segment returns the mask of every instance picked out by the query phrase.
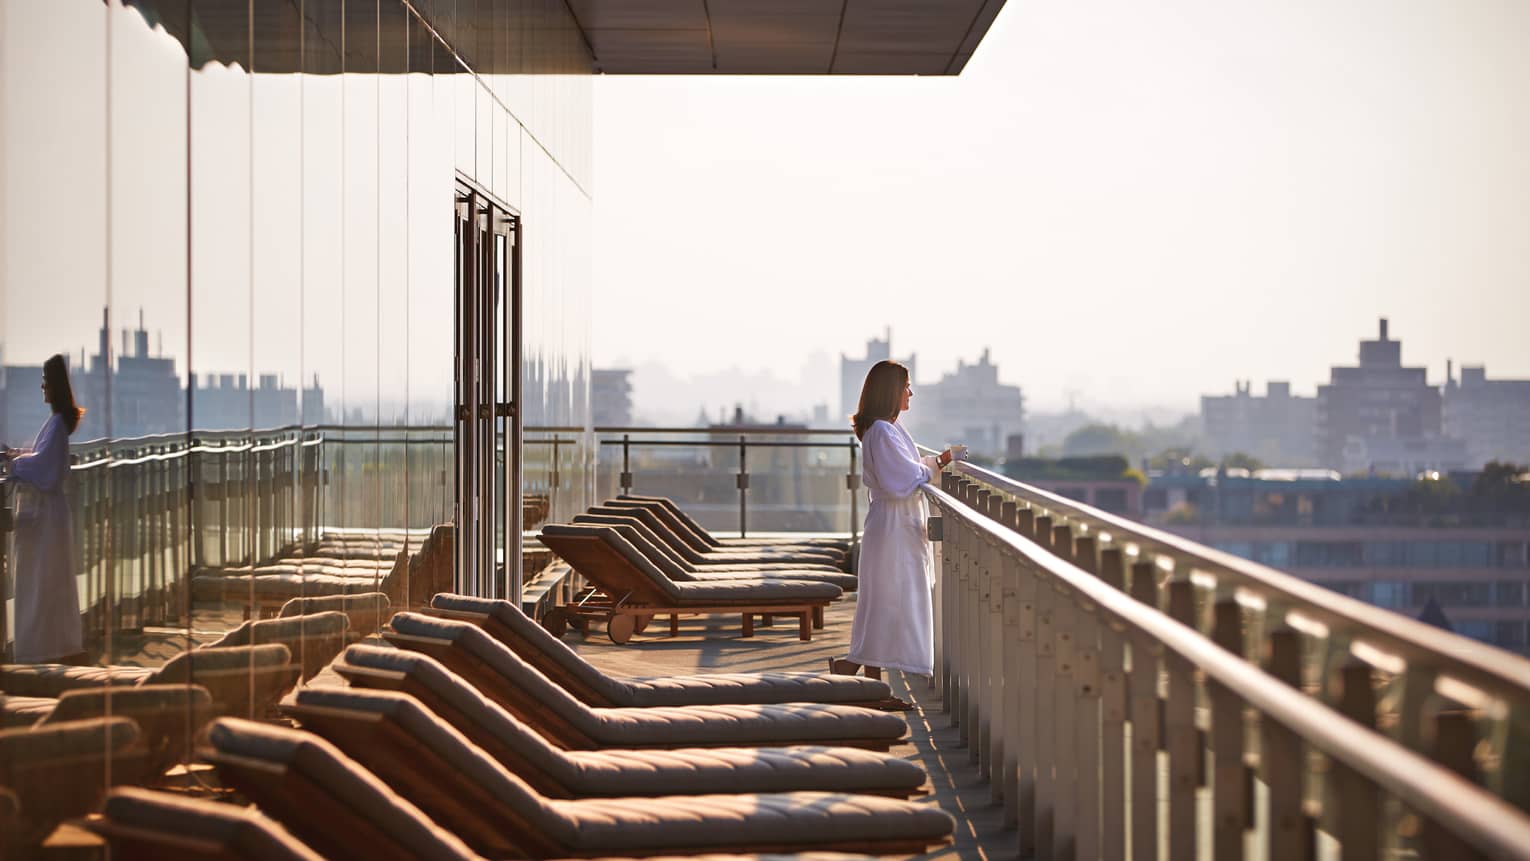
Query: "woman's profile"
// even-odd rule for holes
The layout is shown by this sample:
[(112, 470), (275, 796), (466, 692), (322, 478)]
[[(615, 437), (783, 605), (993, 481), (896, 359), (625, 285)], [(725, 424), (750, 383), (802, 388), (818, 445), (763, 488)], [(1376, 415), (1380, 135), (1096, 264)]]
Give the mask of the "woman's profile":
[(85, 411), (76, 405), (63, 356), (55, 354), (44, 363), (42, 392), (53, 412), (37, 435), (32, 450), (6, 452), (11, 459), (11, 482), (32, 490), (16, 523), (15, 626), (15, 662), (32, 663), (82, 658), (84, 649), (74, 564), (72, 515), (65, 490), (69, 469), (69, 440)]
[(950, 449), (937, 456), (923, 456), (906, 428), (898, 422), (900, 414), (909, 409), (912, 394), (907, 367), (892, 361), (880, 361), (869, 370), (852, 424), (861, 441), (864, 467), (863, 478), (870, 500), (861, 542), (858, 589), (849, 654), (844, 658), (830, 660), (830, 672), (852, 674), (864, 665), (867, 677), (880, 678), (881, 667), (926, 675), (933, 673), (933, 559), (926, 532), (928, 510), (920, 488), (953, 459)]

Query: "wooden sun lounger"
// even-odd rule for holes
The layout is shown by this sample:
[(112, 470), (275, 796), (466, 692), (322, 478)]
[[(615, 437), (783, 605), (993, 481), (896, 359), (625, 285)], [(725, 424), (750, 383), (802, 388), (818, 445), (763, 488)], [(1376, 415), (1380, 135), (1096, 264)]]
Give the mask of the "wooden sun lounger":
[(324, 668), (345, 647), (349, 616), (336, 610), (303, 615), (244, 622), (204, 648), (280, 643), (286, 646), (302, 667), (302, 680), (310, 679)]
[(189, 747), (188, 738), (213, 717), (211, 696), (203, 686), (191, 684), (160, 684), (129, 687), (69, 691), (59, 698), (54, 709), (38, 721), (34, 728), (42, 729), (53, 725), (113, 717), (126, 717), (133, 721), (139, 730), (138, 743), (146, 752), (145, 779), (155, 781), (170, 767), (186, 760)]
[(221, 777), (303, 843), (326, 858), (355, 858), (370, 861), (414, 861), (425, 858), (447, 861), (480, 861), (480, 857), (456, 836), (439, 827), (413, 805), (323, 741), (310, 734), (242, 720), (220, 719), (209, 728), (205, 743), (198, 747), (199, 758), (215, 765)]
[[(407, 768), (409, 752), (434, 730), (421, 725), (438, 723), (453, 729), (548, 798), (684, 795), (741, 792), (825, 791), (850, 792), (905, 798), (921, 793), (927, 778), (922, 768), (906, 759), (861, 749), (806, 746), (776, 748), (717, 748), (664, 750), (563, 751), (425, 655), (360, 645), (351, 648), (358, 661), (346, 661), (348, 678), (387, 672), (424, 694), (423, 698), (401, 690), (307, 687), (282, 706), (284, 712), (381, 775), (375, 757), (400, 757), (397, 768)], [(406, 670), (375, 670), (359, 663), (378, 656), (384, 651)]]
[(773, 747), (802, 744), (860, 747), (884, 751), (905, 737), (908, 724), (899, 716), (852, 706), (812, 704), (725, 705), (635, 708), (592, 708), (582, 703), (475, 625), (403, 612), (393, 619), (394, 630), (384, 635), (394, 645), (428, 654), (554, 743), (567, 749), (713, 747)]
[(680, 535), (675, 521), (665, 518), (666, 510), (642, 503), (618, 503), (590, 507), (588, 513), (637, 517), (642, 520), (676, 553), (692, 564), (704, 567), (716, 565), (818, 565), (826, 569), (842, 571), (845, 557), (841, 551), (829, 549), (780, 548), (717, 548), (697, 549)]
[[(209, 731), (207, 757), (233, 783), (310, 845), (320, 848), (308, 835), (320, 831), (331, 845), (339, 838), (339, 823), (325, 814), (339, 809), (347, 820), (358, 807), (383, 806), (389, 789), (403, 796), (395, 805), (394, 816), (417, 808), (478, 851), (490, 856), (523, 855), (535, 858), (704, 853), (721, 850), (790, 852), (805, 849), (915, 854), (947, 843), (954, 826), (949, 816), (934, 807), (872, 796), (820, 793), (759, 794), (563, 800), (545, 798), (456, 733), (439, 726), (427, 743), (412, 746), (412, 758), (379, 757), (390, 773), (374, 775), (327, 742), (309, 733), (233, 720), (218, 721)], [(378, 857), (353, 845), (349, 854), (355, 857)]]
[(84, 815), (96, 807), (109, 782), (114, 784), (142, 782), (148, 773), (149, 751), (141, 744), (138, 726), (129, 718), (117, 716), (0, 731), (0, 782), (9, 798), (4, 800), (9, 821), (0, 830), (0, 856), (25, 855), (28, 848), (41, 840), (63, 820)]
[[(792, 579), (834, 583), (846, 591), (856, 590), (858, 583), (856, 576), (832, 565), (815, 563), (783, 563), (693, 564), (672, 548), (670, 540), (655, 532), (643, 516), (649, 513), (636, 509), (606, 509), (598, 508), (589, 513), (575, 516), (572, 523), (630, 527), (647, 543), (638, 547), (647, 558), (674, 580), (714, 580), (745, 577)], [(609, 511), (624, 511), (629, 513), (612, 515)]]
[[(736, 613), (742, 617), (743, 637), (752, 636), (754, 615), (795, 616), (799, 618), (799, 638), (810, 641), (815, 615), (843, 592), (833, 584), (788, 580), (733, 579), (718, 581), (676, 583), (656, 568), (631, 542), (642, 540), (630, 528), (621, 526), (549, 525), (542, 530), (540, 540), (604, 593), (607, 602), (598, 603), (587, 600), (581, 605), (569, 605), (567, 612), (573, 615), (584, 614), (607, 619), (608, 632), (614, 642), (626, 643), (637, 626), (637, 616)], [(676, 633), (676, 623), (672, 617), (671, 634)]]
[(763, 538), (757, 537), (717, 538), (670, 498), (625, 494), (608, 501), (604, 504), (638, 503), (663, 509), (677, 526), (680, 533), (698, 549), (712, 548), (723, 549), (731, 547), (800, 547), (820, 549), (832, 549), (847, 553), (852, 546), (849, 538), (813, 537), (779, 537)]
[(895, 705), (887, 682), (854, 676), (799, 672), (705, 674), (633, 678), (608, 676), (508, 601), (442, 593), (433, 598), (429, 614), (474, 623), (587, 705), (620, 707), (741, 703), (828, 702), (877, 708)]
[(322, 857), (254, 808), (124, 786), (107, 794), (100, 814), (89, 817), (82, 825), (108, 842), (112, 861), (163, 861), (167, 859), (205, 859), (209, 861), (322, 861)]

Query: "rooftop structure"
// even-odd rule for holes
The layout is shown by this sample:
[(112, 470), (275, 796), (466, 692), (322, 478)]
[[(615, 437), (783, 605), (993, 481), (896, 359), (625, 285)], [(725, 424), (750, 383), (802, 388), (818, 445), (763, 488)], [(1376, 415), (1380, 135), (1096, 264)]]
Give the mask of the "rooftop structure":
[(1449, 374), (1443, 392), (1443, 432), (1449, 436), (1464, 441), (1466, 449), (1466, 466), (1479, 469), (1492, 460), (1530, 463), (1530, 380), (1514, 380), (1488, 379), (1485, 367), (1462, 365), (1459, 381)]
[(1264, 396), (1252, 395), (1250, 382), (1237, 383), (1233, 395), (1203, 395), (1200, 400), (1200, 414), (1206, 456), (1217, 458), (1238, 453), (1247, 454), (1265, 463), (1288, 467), (1312, 466), (1317, 462), (1314, 454), (1317, 407), (1315, 398), (1292, 395), (1289, 382), (1268, 381)]
[(967, 445), (975, 455), (996, 459), (1006, 453), (1008, 438), (1023, 429), (1024, 401), (1020, 387), (999, 383), (997, 366), (991, 362), (989, 349), (984, 348), (976, 363), (968, 363), (960, 359), (954, 372), (943, 374), (938, 382), (919, 386), (916, 393), (917, 407), (910, 413), (911, 431), (915, 437), (937, 447), (959, 443)]

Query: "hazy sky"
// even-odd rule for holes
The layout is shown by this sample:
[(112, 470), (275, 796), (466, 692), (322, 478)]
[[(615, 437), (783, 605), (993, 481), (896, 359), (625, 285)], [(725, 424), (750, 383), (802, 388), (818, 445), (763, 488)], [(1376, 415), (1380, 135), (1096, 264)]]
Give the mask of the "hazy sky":
[(1489, 377), (1530, 377), (1530, 3), (1451, 0), (1076, 2), (1008, 3), (962, 76), (954, 78), (600, 78), (595, 85), (596, 228), (594, 356), (596, 366), (661, 362), (682, 377), (734, 365), (791, 379), (892, 325), (895, 352), (918, 352), (920, 378), (930, 379), (989, 344), (1005, 381), (1023, 385), (1033, 408), (1054, 408), (1075, 390), (1083, 403), (1194, 405), (1198, 393), (1231, 391), (1234, 378), (1288, 379), (1306, 395), (1388, 315), (1407, 364), (1427, 364), (1440, 382), (1446, 361), (1487, 364)]

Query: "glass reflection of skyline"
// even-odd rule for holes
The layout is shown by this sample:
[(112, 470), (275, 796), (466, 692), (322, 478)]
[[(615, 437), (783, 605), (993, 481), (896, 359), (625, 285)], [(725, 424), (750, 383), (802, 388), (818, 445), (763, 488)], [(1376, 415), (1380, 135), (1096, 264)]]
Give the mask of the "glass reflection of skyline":
[[(326, 407), (324, 390), (316, 373), (302, 389), (288, 384), (279, 373), (258, 373), (253, 387), (248, 373), (204, 372), (183, 379), (173, 357), (165, 355), (161, 343), (151, 353), (150, 338), (141, 310), (137, 327), (120, 329), (120, 349), (112, 351), (109, 311), (104, 308), (95, 351), (88, 355), (84, 346), (65, 354), (77, 400), (98, 413), (84, 426), (83, 441), (107, 436), (107, 411), (102, 407), (110, 401), (110, 435), (118, 439), (180, 432), (192, 428), (200, 430), (227, 430), (325, 424), (337, 418)], [(6, 364), (0, 368), (0, 445), (25, 446), (48, 416), (49, 408), (40, 396), (42, 365)]]

